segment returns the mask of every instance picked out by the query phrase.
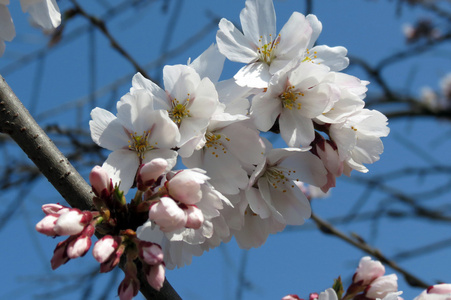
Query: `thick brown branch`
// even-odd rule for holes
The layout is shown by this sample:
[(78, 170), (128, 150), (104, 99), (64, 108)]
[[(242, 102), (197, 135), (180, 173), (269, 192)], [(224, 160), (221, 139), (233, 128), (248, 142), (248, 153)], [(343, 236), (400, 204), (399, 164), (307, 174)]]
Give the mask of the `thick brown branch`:
[[(0, 74), (0, 132), (7, 134), (15, 141), (34, 163), (48, 180), (71, 206), (83, 210), (90, 210), (92, 206), (92, 195), (91, 188), (88, 184), (59, 150), (48, 136), (36, 122), (23, 105), (6, 82), (4, 78)], [(155, 291), (147, 282), (145, 276), (140, 272), (141, 293), (148, 299), (162, 300), (165, 299), (181, 299), (167, 280), (160, 292)]]

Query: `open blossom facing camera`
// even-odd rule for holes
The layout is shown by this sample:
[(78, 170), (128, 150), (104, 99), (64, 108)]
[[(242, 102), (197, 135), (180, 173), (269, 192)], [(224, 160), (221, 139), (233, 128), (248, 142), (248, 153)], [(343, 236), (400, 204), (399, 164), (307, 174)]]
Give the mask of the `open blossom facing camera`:
[(92, 121), (89, 122), (90, 126), (92, 139), (100, 146), (114, 152), (109, 155), (103, 166), (112, 175), (113, 183), (121, 183), (121, 189), (126, 193), (133, 184), (136, 173), (140, 165), (150, 161), (155, 158), (165, 158), (168, 162), (168, 170), (172, 168), (176, 163), (177, 153), (170, 149), (174, 147), (180, 139), (180, 135), (177, 127), (170, 119), (167, 111), (152, 109), (152, 100), (148, 94), (143, 90), (139, 90), (132, 94), (125, 95), (117, 104), (117, 117), (108, 111), (100, 108), (95, 108), (91, 113)]
[(246, 6), (239, 15), (243, 32), (239, 31), (229, 20), (222, 19), (219, 24), (219, 30), (217, 34), (217, 41), (219, 49), (229, 60), (247, 64), (234, 77), (239, 85), (260, 88), (265, 88), (273, 75), (291, 63), (303, 60), (329, 65), (338, 71), (348, 66), (348, 60), (345, 56), (347, 51), (342, 47), (331, 48), (326, 46), (317, 46), (312, 48), (322, 29), (322, 25), (315, 16), (311, 15), (306, 17), (298, 12), (294, 12), (278, 34), (276, 34), (276, 17), (272, 0), (246, 0)]

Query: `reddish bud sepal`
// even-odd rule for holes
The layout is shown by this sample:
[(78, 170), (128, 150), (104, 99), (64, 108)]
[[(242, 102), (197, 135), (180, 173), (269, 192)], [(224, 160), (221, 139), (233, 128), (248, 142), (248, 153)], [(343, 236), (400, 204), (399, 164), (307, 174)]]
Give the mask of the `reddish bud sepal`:
[(57, 244), (57, 245), (54, 251), (54, 254), (51, 260), (51, 266), (53, 270), (57, 269), (60, 266), (68, 262), (70, 259), (67, 255), (66, 251), (68, 243), (68, 241), (72, 238), (68, 239)]

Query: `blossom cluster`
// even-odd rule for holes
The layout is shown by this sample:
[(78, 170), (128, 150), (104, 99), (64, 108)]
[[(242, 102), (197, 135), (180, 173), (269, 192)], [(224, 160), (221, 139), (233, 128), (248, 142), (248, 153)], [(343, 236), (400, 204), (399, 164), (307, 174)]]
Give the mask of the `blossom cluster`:
[[(353, 276), (351, 285), (347, 289), (345, 293), (340, 279), (337, 279), (334, 284), (333, 288), (329, 288), (325, 291), (320, 293), (311, 293), (309, 297), (310, 300), (336, 300), (341, 299), (345, 300), (356, 299), (381, 300), (403, 300), (398, 296), (402, 294), (402, 292), (398, 290), (397, 278), (396, 274), (385, 275), (385, 267), (378, 261), (374, 261), (368, 256), (362, 258), (356, 271)], [(293, 294), (282, 297), (282, 300), (300, 300), (299, 296)]]
[[(319, 293), (310, 293), (309, 300), (349, 300), (353, 299), (376, 300), (404, 300), (400, 296), (403, 292), (398, 290), (397, 278), (396, 274), (385, 275), (385, 267), (378, 261), (373, 260), (368, 256), (361, 258), (358, 267), (352, 278), (352, 282), (345, 292), (340, 278), (336, 279), (332, 288), (328, 288), (323, 292)], [(431, 286), (418, 295), (414, 300), (447, 300), (451, 299), (451, 284), (442, 283)], [(282, 300), (302, 300), (297, 294), (290, 294), (283, 297)]]
[[(163, 88), (138, 73), (133, 77), (130, 91), (118, 101), (116, 115), (102, 108), (92, 110), (89, 124), (93, 141), (111, 152), (101, 167), (95, 167), (90, 175), (96, 211), (77, 213), (92, 216), (88, 222), (101, 237), (92, 250), (103, 270), (111, 270), (122, 257), (126, 257), (125, 278), (118, 291), (122, 300), (136, 295), (139, 284), (134, 261), (139, 258), (146, 267), (149, 284), (159, 289), (164, 268), (172, 268), (191, 263), (192, 257), (228, 241), (234, 236), (240, 247), (247, 249), (261, 246), (270, 234), (280, 232), (288, 225), (301, 225), (312, 215), (309, 198), (320, 190), (325, 194), (336, 185), (336, 178), (343, 174), (350, 176), (352, 170), (368, 172), (366, 165), (376, 162), (383, 151), (382, 137), (388, 136), (387, 118), (380, 112), (363, 108), (367, 82), (341, 72), (349, 63), (346, 48), (315, 45), (323, 24), (314, 16), (294, 12), (277, 35), (276, 17), (272, 0), (247, 0), (240, 16), (242, 32), (226, 19), (220, 21), (215, 43), (197, 58), (184, 64), (163, 67)], [(245, 64), (231, 79), (220, 80), (225, 59)], [(282, 147), (277, 148), (266, 138), (271, 134), (280, 134)], [(129, 204), (124, 198), (134, 187), (137, 191)], [(148, 261), (140, 250), (147, 247), (150, 256), (159, 258)], [(188, 169), (173, 171), (178, 161)], [(78, 239), (81, 231), (70, 235), (70, 239)], [(62, 250), (62, 257), (69, 257), (68, 250)]]
[[(61, 16), (58, 5), (55, 0), (20, 0), (20, 2), (23, 12), (27, 12), (30, 14), (32, 23), (45, 30), (51, 30), (57, 28), (61, 22)], [(16, 35), (14, 24), (7, 6), (9, 4), (9, 0), (0, 0), (0, 56), (4, 55), (5, 45), (4, 41), (11, 41)]]

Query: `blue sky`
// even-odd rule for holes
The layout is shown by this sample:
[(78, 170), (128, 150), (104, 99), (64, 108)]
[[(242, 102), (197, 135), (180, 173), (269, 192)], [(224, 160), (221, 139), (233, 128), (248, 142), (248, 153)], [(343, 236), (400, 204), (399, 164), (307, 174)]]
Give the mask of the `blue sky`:
[[(271, 236), (262, 247), (245, 252), (239, 249), (234, 241), (195, 258), (190, 266), (167, 272), (167, 278), (184, 299), (235, 299), (239, 273), (244, 275), (249, 284), (243, 295), (243, 299), (279, 299), (290, 292), (307, 298), (309, 292), (320, 292), (331, 286), (333, 279), (340, 275), (348, 283), (363, 253), (333, 237), (325, 235), (315, 229), (311, 221), (304, 226)], [(88, 128), (90, 108), (71, 109), (52, 114), (52, 109), (83, 102), (91, 87), (91, 58), (95, 59), (95, 82), (97, 89), (124, 78), (122, 83), (116, 85), (116, 93), (108, 92), (96, 101), (96, 105), (106, 108), (128, 91), (134, 70), (131, 65), (108, 46), (108, 41), (96, 31), (94, 56), (89, 50), (90, 34), (83, 34), (53, 50), (42, 63), (34, 62), (6, 75), (2, 73), (17, 57), (43, 47), (46, 41), (38, 30), (30, 28), (17, 0), (12, 0), (10, 6), (18, 35), (12, 43), (7, 43), (5, 55), (0, 60), (0, 72), (27, 107), (33, 107), (33, 113), (42, 124), (59, 124), (72, 127), (79, 123)], [(44, 178), (24, 191), (11, 191), (0, 196), (4, 204), (13, 201), (22, 203), (6, 227), (0, 231), (4, 246), (1, 251), (4, 269), (2, 273), (0, 299), (30, 299), (34, 294), (45, 293), (49, 282), (74, 280), (74, 276), (96, 269), (96, 265), (90, 253), (83, 258), (72, 261), (53, 272), (49, 262), (58, 240), (36, 234), (33, 227), (43, 216), (39, 208), (43, 203), (61, 202), (61, 198)], [(402, 208), (400, 204), (378, 191), (365, 194), (365, 188), (354, 181), (353, 177), (366, 179), (400, 168), (431, 165), (450, 165), (450, 128), (449, 123), (424, 119), (420, 120), (395, 120), (390, 123), (391, 135), (384, 139), (385, 151), (380, 161), (370, 166), (368, 174), (353, 173), (351, 178), (341, 178), (329, 198), (316, 200), (312, 204), (314, 211), (323, 218), (344, 215), (362, 198), (362, 212), (383, 208)], [(169, 49), (174, 49), (199, 30), (213, 17), (224, 17), (239, 24), (239, 14), (244, 5), (244, 0), (191, 1), (176, 1), (172, 0), (167, 14), (163, 14), (161, 1), (126, 11), (107, 24), (110, 31), (135, 59), (143, 65), (155, 60), (165, 48), (163, 41), (169, 41)], [(417, 16), (424, 15), (418, 9), (405, 7), (401, 16), (396, 15), (395, 1), (348, 1), (330, 0), (313, 3), (314, 12), (323, 24), (323, 31), (319, 39), (320, 44), (346, 47), (351, 55), (366, 59), (373, 64), (394, 52), (406, 49), (401, 28), (405, 22), (414, 22)], [(444, 240), (449, 233), (449, 225), (410, 219), (383, 219), (378, 224), (372, 219), (338, 227), (346, 233), (355, 232), (388, 256), (421, 246), (427, 241), (434, 242)], [(425, 84), (438, 89), (438, 80), (451, 69), (449, 46), (414, 59), (399, 62), (386, 69), (383, 76), (399, 92), (410, 92), (415, 96)], [(448, 248), (401, 261), (400, 265), (430, 283), (436, 280), (451, 282), (450, 267), (451, 255)], [(434, 177), (407, 176), (388, 182), (389, 186), (414, 193), (427, 190), (445, 183), (450, 179), (440, 174)], [(215, 40), (216, 29), (212, 29), (201, 39), (181, 54), (167, 60), (165, 64), (185, 64), (189, 56), (195, 58)], [(293, 0), (275, 1), (279, 31), (293, 11), (305, 12), (304, 2)], [(118, 282), (123, 278), (119, 273), (117, 284), (110, 284), (108, 276), (101, 276), (95, 281), (96, 295), (101, 294), (106, 286), (111, 286), (113, 300)], [(405, 299), (413, 299), (421, 290), (410, 288), (399, 275), (399, 285)], [(450, 194), (429, 199), (426, 194), (423, 204), (432, 207), (445, 206)], [(100, 5), (93, 1), (80, 1), (81, 5), (94, 14), (100, 14)], [(222, 78), (230, 78), (240, 66), (227, 61)], [(77, 18), (66, 27), (65, 35), (85, 24), (84, 20)], [(344, 72), (368, 79), (360, 69), (353, 67)], [(170, 36), (165, 32), (166, 24), (175, 25), (174, 35)], [(370, 84), (368, 95), (375, 95), (378, 91), (376, 84)], [(151, 70), (149, 75), (161, 79), (161, 70)], [(70, 7), (69, 1), (60, 1), (61, 10)], [(33, 83), (37, 79), (42, 80), (41, 89), (35, 89)], [(70, 298), (83, 299), (78, 289)], [(419, 156), (414, 147), (422, 149), (427, 154)], [(175, 14), (173, 8), (178, 5), (182, 8), (181, 13)], [(121, 1), (109, 1), (113, 6)], [(87, 177), (87, 170), (80, 171)], [(387, 268), (388, 275), (394, 271)], [(68, 299), (67, 294), (60, 299)]]

